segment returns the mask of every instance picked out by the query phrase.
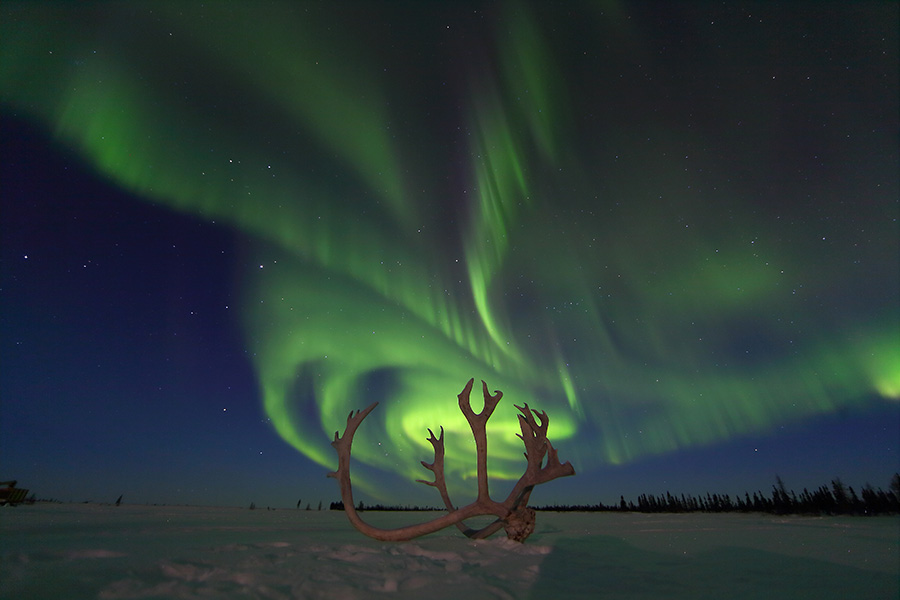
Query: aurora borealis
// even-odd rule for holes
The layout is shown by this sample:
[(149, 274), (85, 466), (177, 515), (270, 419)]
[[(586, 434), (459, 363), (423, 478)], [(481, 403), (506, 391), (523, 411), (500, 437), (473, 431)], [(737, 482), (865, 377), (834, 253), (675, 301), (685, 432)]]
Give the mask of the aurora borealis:
[[(403, 496), (423, 474), (419, 460), (431, 460), (426, 428), (445, 427), (451, 493), (473, 489), (474, 447), (454, 398), (471, 376), (505, 393), (488, 435), (492, 476), (516, 479), (524, 466), (513, 405), (525, 402), (550, 414), (550, 438), (592, 491), (604, 488), (596, 475), (662, 457), (711, 452), (739, 440), (760, 440), (838, 416), (885, 419), (877, 465), (898, 465), (897, 415), (900, 396), (898, 109), (896, 3), (842, 7), (613, 3), (128, 3), (96, 4), (4, 3), (0, 33), (0, 86), (4, 115), (30, 126), (123, 198), (122, 207), (200, 224), (228, 249), (230, 272), (215, 285), (231, 290), (220, 322), (205, 326), (241, 332), (228, 355), (241, 355), (254, 373), (243, 411), (259, 410), (311, 477), (335, 467), (331, 437), (350, 411), (380, 400), (353, 443), (360, 488), (377, 498)], [(4, 237), (3, 321), (14, 321), (22, 256), (41, 240)], [(3, 387), (34, 390), (25, 369), (3, 376)], [(164, 301), (165, 289), (133, 300), (133, 311)], [(181, 354), (223, 352), (201, 342), (182, 341)], [(3, 335), (5, 357), (19, 352), (8, 340), (28, 337), (24, 327)], [(768, 478), (795, 465), (759, 465)], [(201, 412), (218, 401), (182, 398)]]

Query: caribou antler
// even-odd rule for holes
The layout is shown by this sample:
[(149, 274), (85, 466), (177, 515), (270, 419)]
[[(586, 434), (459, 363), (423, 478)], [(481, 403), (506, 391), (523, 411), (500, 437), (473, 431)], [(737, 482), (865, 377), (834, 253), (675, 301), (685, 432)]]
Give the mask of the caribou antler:
[[(429, 441), (434, 449), (434, 460), (431, 464), (422, 461), (422, 465), (434, 474), (434, 481), (416, 480), (438, 489), (448, 513), (432, 521), (395, 529), (381, 529), (364, 522), (354, 507), (349, 465), (353, 435), (362, 421), (377, 406), (377, 402), (363, 410), (349, 413), (343, 437), (336, 432), (332, 444), (337, 451), (339, 462), (338, 469), (328, 475), (337, 479), (340, 485), (342, 501), (350, 522), (363, 534), (382, 541), (405, 541), (455, 525), (466, 535), (473, 538), (484, 538), (504, 527), (509, 538), (522, 542), (534, 530), (535, 512), (526, 505), (534, 486), (562, 476), (575, 475), (575, 470), (569, 462), (560, 465), (557, 453), (545, 435), (550, 421), (545, 413), (517, 406), (522, 434), (517, 434), (525, 445), (526, 469), (506, 499), (499, 503), (490, 499), (488, 484), (486, 423), (502, 397), (502, 392), (489, 393), (487, 385), (483, 380), (484, 408), (477, 415), (471, 407), (469, 397), (475, 379), (470, 379), (458, 397), (460, 409), (471, 427), (476, 446), (478, 492), (476, 500), (470, 504), (458, 509), (453, 506), (447, 490), (444, 472), (443, 427), (438, 438), (429, 428)], [(473, 516), (494, 515), (498, 519), (482, 529), (474, 530), (466, 527), (463, 521)]]

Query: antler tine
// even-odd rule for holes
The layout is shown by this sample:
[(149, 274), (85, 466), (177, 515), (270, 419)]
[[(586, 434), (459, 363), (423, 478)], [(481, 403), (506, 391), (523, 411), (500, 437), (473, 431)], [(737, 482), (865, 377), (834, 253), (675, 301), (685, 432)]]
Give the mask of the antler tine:
[(549, 417), (545, 411), (537, 411), (536, 409), (532, 409), (532, 414), (540, 420), (538, 428), (546, 438), (546, 432), (548, 428), (549, 424)]
[(332, 445), (339, 443), (346, 439), (352, 440), (353, 435), (360, 424), (378, 404), (378, 402), (374, 402), (366, 408), (362, 410), (350, 411), (350, 412), (347, 418), (347, 425), (343, 436), (339, 436), (339, 432), (336, 431)]
[(489, 394), (487, 383), (482, 379), (484, 404), (484, 408), (481, 414), (488, 413), (486, 418), (490, 416), (504, 395), (501, 390), (495, 390), (493, 395)]
[(477, 416), (471, 406), (470, 397), (471, 390), (474, 382), (474, 378), (471, 378), (465, 386), (458, 396), (459, 405), (460, 409), (470, 426), (474, 427), (473, 423)]
[(336, 430), (332, 445), (336, 450), (338, 454), (339, 464), (337, 471), (330, 472), (326, 475), (340, 480), (344, 472), (348, 473), (347, 478), (349, 483), (349, 465), (352, 442), (355, 432), (359, 425), (378, 404), (378, 402), (374, 402), (363, 410), (351, 411), (347, 418), (347, 425), (342, 436)]
[(440, 428), (440, 437), (436, 438), (432, 430), (429, 427), (428, 431), (430, 435), (428, 441), (433, 445), (435, 457), (433, 463), (428, 463), (424, 461), (420, 461), (423, 467), (433, 472), (435, 476), (435, 481), (430, 481), (419, 479), (415, 481), (434, 487), (438, 487), (445, 486), (443, 479), (443, 459), (444, 455), (443, 434), (443, 427)]

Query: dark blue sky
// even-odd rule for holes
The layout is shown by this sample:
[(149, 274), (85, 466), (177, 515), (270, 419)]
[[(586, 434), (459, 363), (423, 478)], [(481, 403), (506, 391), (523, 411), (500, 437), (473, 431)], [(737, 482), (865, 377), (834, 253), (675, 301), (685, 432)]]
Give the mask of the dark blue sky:
[[(506, 391), (505, 408), (526, 401), (551, 414), (550, 438), (579, 474), (536, 491), (532, 503), (609, 503), (643, 493), (768, 492), (777, 474), (796, 491), (841, 477), (848, 485), (885, 487), (900, 464), (900, 404), (898, 400), (898, 107), (896, 5), (868, 5), (831, 11), (779, 5), (669, 7), (614, 3), (602, 10), (576, 5), (399, 9), (360, 4), (331, 12), (322, 4), (252, 10), (240, 2), (173, 13), (150, 4), (37, 10), (34, 4), (5, 3), (3, 20), (0, 230), (0, 479), (16, 479), (42, 497), (80, 500), (276, 506), (337, 500), (328, 443), (349, 409), (381, 401), (359, 446), (360, 499), (437, 505), (432, 489), (409, 483), (423, 471), (425, 427), (455, 426), (437, 400), (450, 406), (469, 376)], [(497, 441), (499, 471), (515, 473), (519, 454), (514, 442)]]
[[(141, 203), (100, 179), (24, 122), (3, 119), (3, 456), (4, 470), (41, 495), (67, 500), (102, 499), (125, 492), (136, 501), (187, 503), (244, 503), (246, 492), (231, 494), (235, 490), (282, 486), (275, 474), (305, 461), (271, 432), (259, 403), (255, 380), (229, 309), (230, 286), (239, 251), (231, 231)], [(304, 486), (297, 475), (288, 495), (296, 495)], [(269, 471), (276, 459), (282, 466)]]
[[(2, 331), (2, 419), (0, 423), (3, 477), (15, 477), (42, 497), (70, 500), (111, 501), (123, 493), (130, 502), (289, 506), (298, 499), (315, 504), (338, 499), (337, 485), (325, 476), (327, 470), (311, 463), (276, 436), (261, 406), (256, 382), (230, 308), (235, 262), (242, 260), (239, 242), (231, 231), (140, 202), (99, 178), (25, 122), (4, 117), (2, 144)], [(843, 477), (849, 485), (885, 487), (897, 460), (900, 411), (895, 403), (856, 414), (835, 414), (780, 428), (776, 434), (754, 437), (597, 470), (582, 477), (558, 481), (537, 495), (538, 501), (615, 503), (617, 493), (629, 497), (668, 490), (678, 493), (767, 491), (777, 473), (797, 490)]]

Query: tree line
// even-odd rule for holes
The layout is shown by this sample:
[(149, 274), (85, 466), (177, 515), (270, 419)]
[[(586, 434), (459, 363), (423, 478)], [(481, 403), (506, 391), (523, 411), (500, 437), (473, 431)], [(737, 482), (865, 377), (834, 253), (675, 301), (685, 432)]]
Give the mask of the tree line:
[[(674, 495), (669, 492), (658, 495), (641, 494), (636, 501), (626, 501), (622, 495), (618, 503), (607, 505), (601, 503), (586, 505), (556, 505), (534, 506), (535, 510), (566, 512), (628, 512), (657, 513), (728, 512), (819, 515), (862, 515), (866, 516), (900, 514), (900, 474), (894, 473), (888, 491), (877, 489), (867, 483), (858, 493), (852, 486), (847, 486), (838, 478), (812, 491), (805, 488), (799, 493), (788, 489), (778, 475), (770, 493), (759, 491), (733, 497), (727, 494), (685, 495)], [(356, 510), (387, 511), (435, 511), (444, 509), (435, 507), (366, 505), (360, 500)], [(343, 502), (331, 502), (330, 510), (344, 510)]]
[(889, 491), (874, 488), (868, 483), (858, 492), (851, 486), (847, 486), (839, 478), (833, 479), (830, 486), (823, 485), (812, 491), (805, 488), (799, 494), (792, 490), (788, 491), (780, 477), (777, 477), (770, 493), (766, 494), (760, 491), (733, 497), (727, 494), (708, 493), (704, 496), (674, 495), (668, 492), (658, 495), (641, 494), (636, 501), (626, 501), (622, 495), (618, 504), (610, 505), (599, 504), (584, 506), (550, 506), (534, 507), (538, 510), (561, 511), (610, 511), (656, 513), (723, 512), (752, 512), (776, 514), (839, 515), (883, 515), (900, 513), (900, 475), (894, 473)]

